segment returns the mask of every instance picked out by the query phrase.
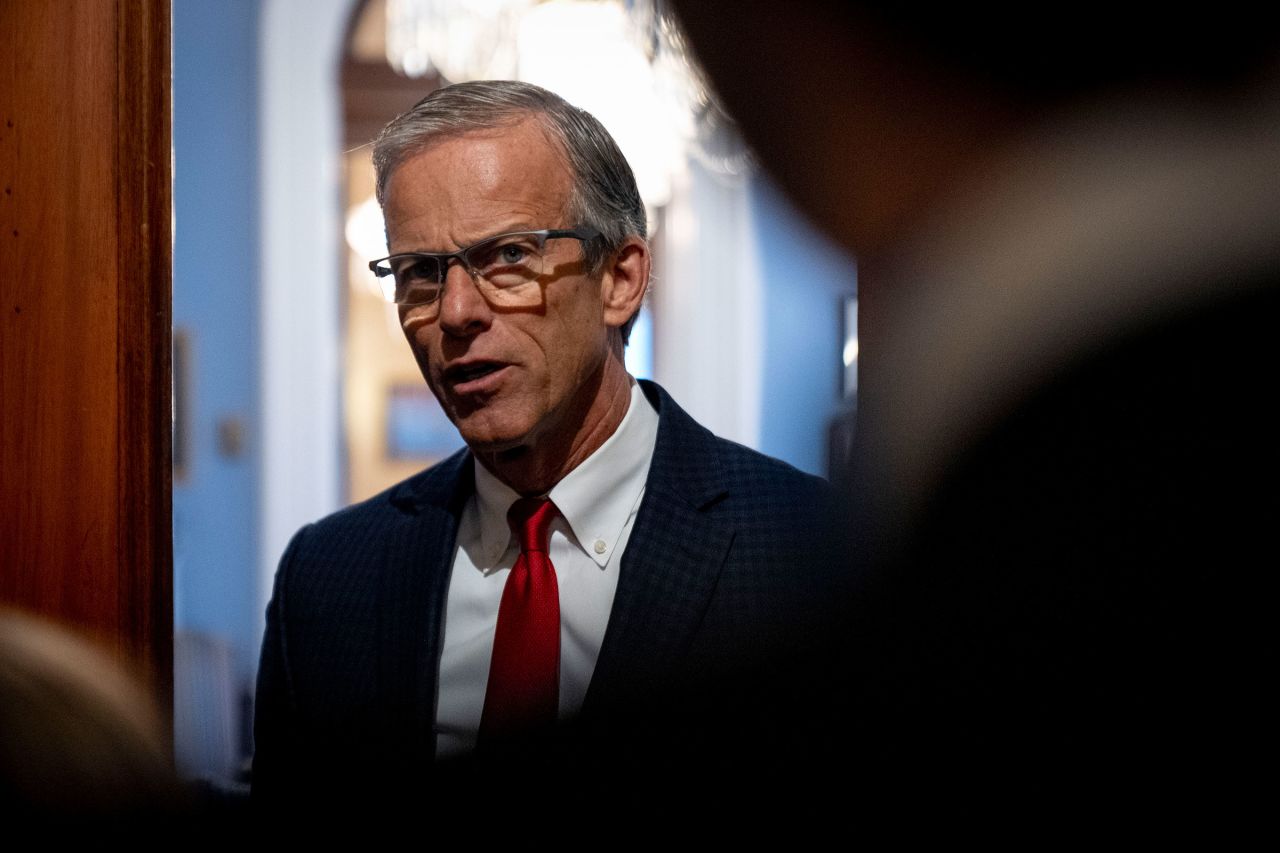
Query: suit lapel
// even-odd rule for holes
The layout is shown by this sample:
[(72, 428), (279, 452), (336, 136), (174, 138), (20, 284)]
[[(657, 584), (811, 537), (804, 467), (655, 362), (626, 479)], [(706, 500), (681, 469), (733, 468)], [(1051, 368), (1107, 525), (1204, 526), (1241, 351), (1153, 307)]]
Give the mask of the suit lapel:
[(437, 672), (449, 574), (462, 510), (474, 487), (472, 461), (468, 451), (462, 451), (417, 478), (406, 482), (390, 499), (402, 514), (388, 548), (386, 562), (380, 580), (380, 644), (379, 683), (383, 706), (390, 716), (386, 728), (394, 758), (405, 761), (431, 760), (435, 750), (434, 725)]
[(627, 696), (657, 687), (673, 670), (697, 631), (715, 588), (734, 535), (733, 529), (716, 518), (713, 508), (727, 493), (720, 470), (714, 436), (680, 409), (658, 386), (644, 381), (642, 385), (659, 412), (659, 431), (644, 497), (621, 562), (618, 589), (583, 711), (588, 714), (627, 701)]
[[(732, 527), (717, 518), (714, 508), (727, 494), (714, 435), (691, 419), (658, 385), (641, 382), (659, 414), (659, 431), (644, 497), (621, 563), (616, 596), (583, 711), (588, 714), (628, 701), (628, 697), (663, 684), (689, 646), (706, 612), (735, 533)], [(379, 580), (379, 691), (386, 718), (388, 757), (408, 765), (431, 760), (435, 751), (434, 724), (438, 666), (450, 570), (462, 511), (474, 488), (473, 459), (465, 450), (402, 485), (390, 498), (401, 514), (388, 546), (386, 562)]]

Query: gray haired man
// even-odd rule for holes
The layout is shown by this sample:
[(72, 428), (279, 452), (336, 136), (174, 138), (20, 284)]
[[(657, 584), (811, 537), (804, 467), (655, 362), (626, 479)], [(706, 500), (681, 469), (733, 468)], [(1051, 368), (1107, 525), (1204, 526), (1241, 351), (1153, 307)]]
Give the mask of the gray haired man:
[(537, 86), (511, 82), (477, 82), (441, 88), (387, 126), (373, 146), (390, 256), (370, 264), (399, 308), (402, 329), (427, 382), (468, 448), (382, 494), (300, 530), (282, 559), (269, 612), (258, 687), (254, 791), (262, 799), (323, 790), (330, 794), (413, 789), (448, 766), (545, 747), (553, 763), (605, 754), (688, 764), (710, 749), (709, 730), (725, 754), (736, 754), (747, 722), (786, 693), (769, 662), (788, 646), (821, 564), (805, 558), (826, 495), (825, 483), (712, 434), (687, 416), (657, 384), (633, 380), (623, 365), (624, 342), (647, 291), (651, 262), (644, 208), (630, 167), (596, 119)]

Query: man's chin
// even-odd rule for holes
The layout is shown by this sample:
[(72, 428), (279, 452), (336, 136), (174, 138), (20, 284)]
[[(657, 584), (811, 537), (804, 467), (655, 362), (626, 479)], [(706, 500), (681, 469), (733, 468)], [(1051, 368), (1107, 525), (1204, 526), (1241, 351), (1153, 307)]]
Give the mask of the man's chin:
[(459, 431), (464, 441), (475, 455), (498, 458), (515, 458), (529, 450), (526, 434), (507, 434), (486, 430), (469, 430), (460, 428)]

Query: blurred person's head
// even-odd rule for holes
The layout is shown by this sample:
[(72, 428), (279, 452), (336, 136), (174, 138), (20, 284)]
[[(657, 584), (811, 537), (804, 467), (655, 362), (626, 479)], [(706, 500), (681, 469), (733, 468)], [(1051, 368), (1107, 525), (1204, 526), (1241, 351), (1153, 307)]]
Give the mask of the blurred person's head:
[(768, 170), (810, 216), (866, 263), (908, 238), (954, 192), (980, 192), (984, 182), (1004, 168), (1005, 149), (1021, 134), (1034, 132), (1060, 111), (1105, 113), (1119, 104), (1137, 106), (1170, 98), (1226, 101), (1273, 73), (1280, 38), (1261, 7), (1230, 3), (1191, 14), (1163, 4), (1074, 3), (1014, 12), (1000, 6), (981, 11), (958, 5), (904, 6), (823, 0), (783, 6), (766, 0), (687, 2), (674, 2), (696, 54), (725, 105)]
[(164, 743), (159, 717), (151, 700), (115, 662), (88, 643), (49, 622), (13, 611), (0, 611), (0, 801), (18, 817), (29, 819), (52, 816), (89, 820), (131, 820), (175, 814), (183, 802)]

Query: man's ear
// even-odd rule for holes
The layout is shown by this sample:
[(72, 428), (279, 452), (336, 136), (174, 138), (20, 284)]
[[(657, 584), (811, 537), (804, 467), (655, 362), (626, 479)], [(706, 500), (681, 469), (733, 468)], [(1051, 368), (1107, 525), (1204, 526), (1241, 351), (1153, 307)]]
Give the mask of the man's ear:
[(651, 264), (651, 255), (647, 242), (637, 237), (631, 237), (613, 254), (602, 275), (601, 290), (605, 324), (612, 328), (621, 328), (639, 310), (648, 286)]

